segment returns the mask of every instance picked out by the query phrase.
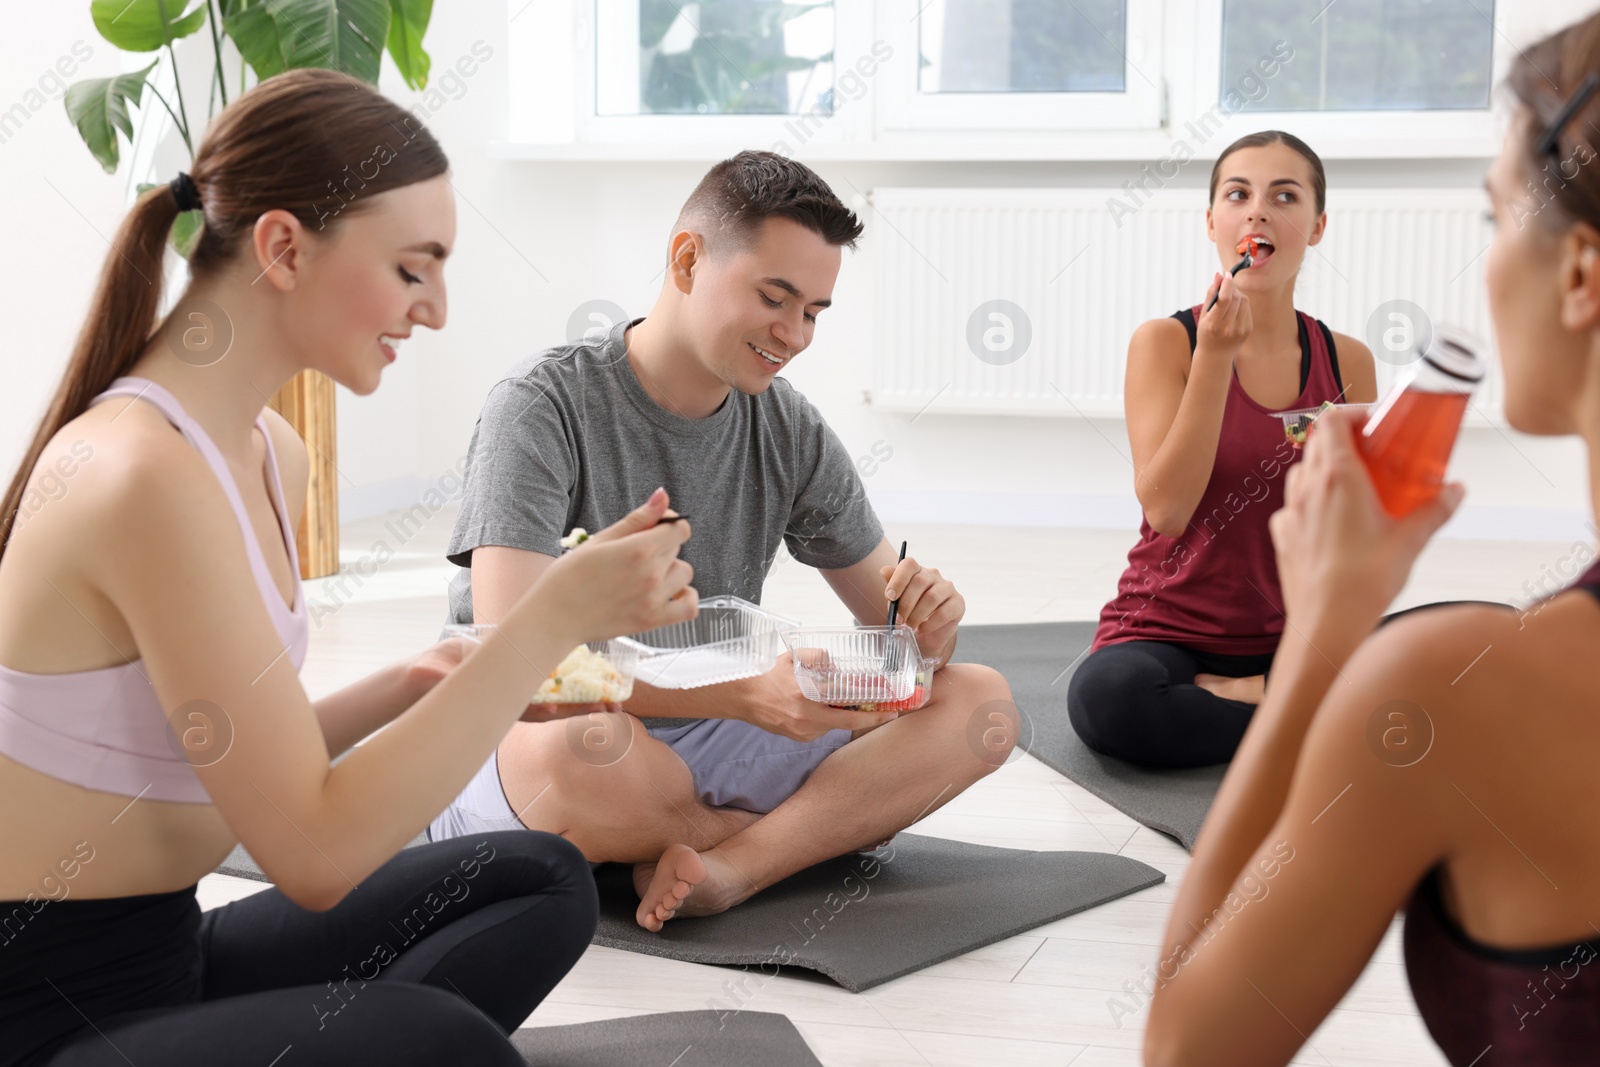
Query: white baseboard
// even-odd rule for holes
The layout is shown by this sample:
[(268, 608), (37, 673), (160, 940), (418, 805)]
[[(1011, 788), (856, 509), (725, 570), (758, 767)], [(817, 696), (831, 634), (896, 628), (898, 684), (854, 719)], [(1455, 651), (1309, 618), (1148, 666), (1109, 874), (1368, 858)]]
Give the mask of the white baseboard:
[[(887, 521), (951, 524), (1120, 529), (1133, 533), (1139, 528), (1142, 512), (1135, 496), (874, 490), (867, 492), (880, 517)], [(1597, 536), (1591, 515), (1584, 510), (1473, 504), (1467, 502), (1438, 535), (1450, 539), (1593, 543)]]
[(428, 482), (419, 476), (409, 476), (353, 487), (343, 483), (339, 487), (339, 518), (341, 523), (378, 516), (393, 510), (408, 507), (417, 502), (425, 491)]
[[(885, 521), (990, 526), (1051, 527), (1137, 531), (1143, 514), (1134, 496), (880, 490), (869, 489), (869, 500)], [(1438, 534), (1445, 539), (1593, 543), (1597, 536), (1591, 515), (1584, 510), (1496, 505), (1467, 504)], [(415, 504), (434, 482), (414, 475), (356, 487), (341, 486), (339, 509), (342, 523), (371, 517)]]

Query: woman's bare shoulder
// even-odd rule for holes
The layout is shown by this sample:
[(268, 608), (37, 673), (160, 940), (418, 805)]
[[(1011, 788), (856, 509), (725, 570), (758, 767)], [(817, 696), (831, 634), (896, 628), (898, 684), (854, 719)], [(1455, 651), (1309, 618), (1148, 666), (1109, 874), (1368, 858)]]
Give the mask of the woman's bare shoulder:
[(1586, 591), (1570, 590), (1525, 610), (1506, 605), (1472, 602), (1443, 604), (1407, 614), (1381, 629), (1368, 643), (1387, 676), (1415, 687), (1415, 701), (1425, 709), (1440, 743), (1439, 753), (1465, 771), (1472, 767), (1536, 766), (1578, 746), (1588, 752), (1587, 737), (1600, 744), (1600, 717), (1594, 714), (1595, 695), (1600, 689), (1600, 603)]
[[(1403, 615), (1376, 629), (1340, 668), (1308, 731), (1296, 773), (1295, 813), (1309, 819), (1347, 784), (1360, 802), (1346, 812), (1349, 848), (1381, 848), (1385, 862), (1430, 864), (1478, 832), (1471, 808), (1459, 802), (1453, 783), (1474, 779), (1486, 753), (1511, 745), (1504, 727), (1506, 694), (1531, 668), (1519, 657), (1494, 653), (1514, 648), (1519, 616), (1510, 606), (1466, 602), (1435, 605)], [(1390, 833), (1377, 843), (1365, 839), (1379, 812), (1388, 812)]]
[(1131, 336), (1128, 351), (1128, 369), (1130, 374), (1137, 377), (1156, 375), (1162, 378), (1172, 377), (1181, 382), (1187, 381), (1191, 352), (1187, 331), (1181, 322), (1171, 316), (1148, 320), (1137, 327)]
[(1339, 365), (1346, 388), (1345, 399), (1351, 402), (1362, 403), (1374, 402), (1377, 398), (1376, 372), (1373, 353), (1363, 341), (1352, 336), (1334, 331), (1333, 336)]
[(1168, 353), (1174, 352), (1187, 356), (1189, 352), (1188, 332), (1182, 322), (1175, 317), (1167, 316), (1146, 320), (1135, 329), (1130, 341), (1130, 351), (1136, 344), (1142, 348), (1151, 348)]
[[(155, 530), (166, 524), (170, 533), (185, 524), (213, 524), (232, 512), (214, 474), (200, 453), (159, 412), (131, 398), (111, 398), (70, 420), (48, 442), (30, 474), (29, 489), (40, 491), (40, 507), (29, 518), (46, 538), (102, 559), (120, 561), (134, 530)], [(52, 500), (48, 490), (59, 476), (61, 483)], [(29, 508), (29, 493), (24, 493), (24, 512)]]

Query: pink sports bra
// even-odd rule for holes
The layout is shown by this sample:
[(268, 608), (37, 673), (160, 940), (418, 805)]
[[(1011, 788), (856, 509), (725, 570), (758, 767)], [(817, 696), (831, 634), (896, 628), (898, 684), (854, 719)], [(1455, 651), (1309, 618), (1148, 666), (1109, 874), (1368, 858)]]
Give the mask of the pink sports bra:
[[(173, 737), (164, 712), (138, 660), (106, 668), (58, 674), (34, 674), (0, 666), (0, 754), (56, 778), (99, 791), (163, 801), (210, 803), (210, 798)], [(112, 397), (133, 396), (153, 404), (196, 447), (219, 478), (238, 521), (252, 569), (269, 614), (296, 670), (304, 664), (310, 632), (294, 534), (289, 523), (271, 435), (262, 417), (255, 423), (265, 439), (268, 482), (295, 583), (294, 609), (287, 608), (272, 579), (234, 479), (215, 444), (166, 389), (144, 378), (120, 377), (90, 402), (90, 406)]]

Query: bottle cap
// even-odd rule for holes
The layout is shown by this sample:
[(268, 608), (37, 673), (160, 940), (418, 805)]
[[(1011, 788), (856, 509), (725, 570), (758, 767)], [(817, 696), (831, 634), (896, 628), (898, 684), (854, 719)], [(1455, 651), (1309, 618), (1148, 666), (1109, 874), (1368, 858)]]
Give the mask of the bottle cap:
[(1441, 326), (1434, 330), (1427, 348), (1421, 355), (1422, 362), (1429, 368), (1457, 382), (1461, 391), (1468, 391), (1485, 376), (1486, 363), (1482, 355), (1482, 344), (1473, 334), (1461, 328), (1452, 326)]

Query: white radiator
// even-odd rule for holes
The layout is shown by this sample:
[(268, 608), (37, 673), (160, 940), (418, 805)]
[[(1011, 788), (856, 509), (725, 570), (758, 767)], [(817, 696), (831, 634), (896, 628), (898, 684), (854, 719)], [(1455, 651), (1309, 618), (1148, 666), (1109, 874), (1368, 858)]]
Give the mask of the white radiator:
[[(1133, 202), (1122, 189), (982, 189), (878, 188), (871, 196), (879, 306), (872, 402), (882, 410), (953, 414), (958, 413), (1120, 416), (1127, 341), (1138, 324), (1199, 302), (1218, 260), (1205, 234), (1205, 189), (1163, 189), (1117, 222), (1107, 201)], [(1492, 238), (1486, 194), (1474, 189), (1333, 190), (1329, 193), (1328, 224), (1323, 241), (1307, 251), (1297, 285), (1296, 305), (1339, 331), (1367, 341), (1367, 320), (1386, 301), (1400, 299), (1419, 305), (1434, 322), (1465, 326), (1484, 341), (1492, 370), (1473, 400), (1475, 412), (1500, 421), (1500, 381), (1483, 283), (1484, 253)], [(1399, 370), (1378, 355), (1380, 394)], [(986, 309), (973, 324), (975, 310), (995, 299), (1017, 305), (1021, 317), (1003, 307)], [(1032, 334), (1025, 352), (1016, 357), (1023, 330)]]

